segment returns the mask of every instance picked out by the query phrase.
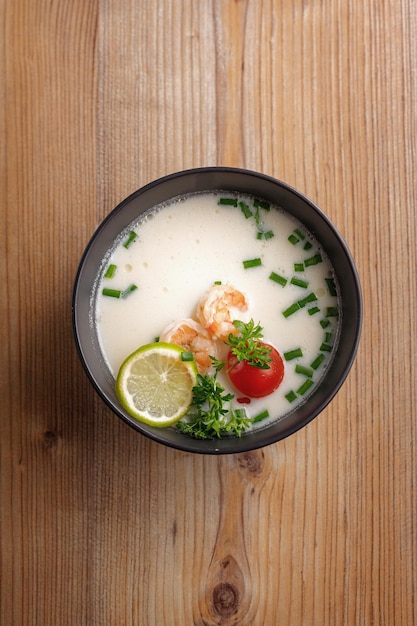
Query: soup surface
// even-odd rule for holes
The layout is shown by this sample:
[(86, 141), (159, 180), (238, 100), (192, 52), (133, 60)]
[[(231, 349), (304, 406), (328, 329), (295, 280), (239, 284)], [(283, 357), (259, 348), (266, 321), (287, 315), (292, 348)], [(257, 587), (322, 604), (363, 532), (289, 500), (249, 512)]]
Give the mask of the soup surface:
[[(249, 303), (248, 311), (240, 318), (246, 321), (251, 318), (263, 327), (264, 340), (274, 346), (284, 359), (284, 378), (278, 389), (268, 396), (245, 403), (246, 414), (251, 417), (268, 410), (269, 416), (261, 425), (282, 417), (305, 400), (319, 382), (330, 362), (337, 341), (339, 314), (338, 289), (332, 269), (320, 245), (303, 226), (281, 209), (248, 196), (226, 192), (204, 192), (174, 200), (143, 215), (119, 236), (103, 260), (94, 290), (95, 321), (102, 353), (114, 378), (125, 358), (142, 345), (153, 342), (172, 321), (184, 318), (193, 318), (200, 298), (215, 283), (230, 284), (246, 295)], [(218, 378), (226, 390), (234, 393), (236, 406), (242, 408), (240, 395), (222, 370)]]

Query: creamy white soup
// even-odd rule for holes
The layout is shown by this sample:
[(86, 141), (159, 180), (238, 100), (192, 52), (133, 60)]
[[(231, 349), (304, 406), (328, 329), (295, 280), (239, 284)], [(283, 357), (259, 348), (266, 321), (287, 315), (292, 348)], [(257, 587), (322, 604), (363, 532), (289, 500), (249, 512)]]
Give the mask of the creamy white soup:
[[(204, 192), (174, 200), (143, 215), (119, 236), (103, 261), (95, 289), (95, 319), (102, 353), (111, 373), (115, 378), (123, 360), (141, 346), (154, 341), (170, 323), (178, 319), (195, 317), (196, 306), (203, 294), (215, 283), (229, 284), (245, 294), (249, 303), (248, 311), (241, 317), (245, 321), (251, 318), (263, 327), (264, 340), (276, 348), (284, 359), (284, 377), (278, 389), (268, 396), (250, 400), (244, 407), (249, 418), (268, 411), (269, 417), (258, 425), (263, 427), (271, 421), (281, 418), (305, 400), (318, 384), (330, 362), (337, 342), (340, 310), (338, 298), (338, 287), (330, 264), (321, 246), (302, 225), (281, 209), (245, 195), (226, 192)], [(236, 407), (241, 408), (241, 395), (231, 384), (226, 374), (220, 371), (219, 380), (226, 390), (235, 394)]]

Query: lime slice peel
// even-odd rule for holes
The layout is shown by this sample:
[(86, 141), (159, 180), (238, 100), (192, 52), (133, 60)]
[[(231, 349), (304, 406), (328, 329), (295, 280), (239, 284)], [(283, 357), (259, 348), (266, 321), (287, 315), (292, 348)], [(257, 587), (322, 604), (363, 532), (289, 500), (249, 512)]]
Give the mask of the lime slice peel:
[(185, 415), (192, 401), (192, 389), (197, 383), (197, 369), (194, 361), (182, 360), (181, 354), (186, 351), (182, 347), (168, 343), (158, 342), (144, 345), (127, 357), (120, 368), (116, 381), (116, 392), (119, 400), (124, 409), (135, 419), (156, 427), (163, 427), (173, 425)]

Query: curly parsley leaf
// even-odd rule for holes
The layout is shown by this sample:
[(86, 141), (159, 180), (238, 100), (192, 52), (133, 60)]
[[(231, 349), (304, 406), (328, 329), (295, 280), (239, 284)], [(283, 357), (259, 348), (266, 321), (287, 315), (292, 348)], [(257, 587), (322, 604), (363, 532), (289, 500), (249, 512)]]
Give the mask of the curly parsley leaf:
[(177, 427), (183, 432), (198, 439), (209, 439), (218, 438), (230, 434), (240, 437), (243, 431), (248, 428), (252, 420), (248, 418), (244, 409), (233, 409), (231, 402), (235, 395), (227, 393), (217, 379), (217, 374), (225, 364), (211, 356), (215, 370), (215, 374), (197, 375), (197, 385), (193, 387), (193, 398), (191, 406), (186, 418), (177, 423)]
[(226, 343), (230, 346), (230, 351), (236, 358), (238, 362), (245, 361), (250, 365), (262, 369), (269, 369), (271, 360), (271, 354), (272, 348), (261, 341), (263, 337), (263, 329), (258, 323), (257, 326), (252, 318), (249, 322), (245, 323), (239, 320), (232, 321), (234, 325), (240, 333), (237, 335), (230, 334)]

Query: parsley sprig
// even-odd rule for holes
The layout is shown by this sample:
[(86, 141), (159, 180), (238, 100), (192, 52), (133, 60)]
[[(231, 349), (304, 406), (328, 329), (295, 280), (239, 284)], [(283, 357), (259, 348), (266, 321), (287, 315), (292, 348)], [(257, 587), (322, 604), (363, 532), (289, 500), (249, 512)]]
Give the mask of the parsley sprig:
[(240, 437), (243, 431), (247, 429), (252, 421), (246, 414), (245, 409), (234, 409), (231, 403), (235, 395), (226, 392), (224, 388), (217, 379), (217, 374), (225, 364), (211, 356), (215, 370), (214, 374), (197, 375), (197, 385), (193, 387), (193, 400), (189, 411), (185, 420), (178, 422), (177, 426), (181, 431), (198, 439), (207, 439), (220, 438), (228, 434), (233, 434)]
[[(215, 373), (197, 374), (197, 384), (193, 388), (193, 397), (191, 406), (185, 418), (177, 423), (178, 429), (187, 434), (197, 439), (208, 439), (219, 438), (232, 434), (239, 437), (253, 422), (260, 421), (260, 416), (253, 418), (248, 417), (244, 408), (234, 408), (232, 404), (234, 397), (233, 393), (227, 393), (218, 380), (218, 374), (226, 363), (215, 358), (211, 357)], [(233, 323), (240, 335), (229, 334), (227, 343), (230, 347), (231, 353), (235, 356), (237, 361), (246, 361), (251, 365), (263, 369), (269, 369), (271, 360), (271, 347), (262, 343), (263, 333), (263, 328), (252, 319), (246, 323), (236, 319)]]
[(252, 318), (249, 322), (245, 323), (239, 320), (232, 321), (234, 325), (240, 333), (237, 335), (230, 334), (227, 341), (231, 352), (236, 358), (238, 362), (245, 361), (250, 365), (262, 369), (270, 369), (271, 355), (272, 348), (261, 341), (263, 337), (263, 329), (258, 323), (257, 326)]

